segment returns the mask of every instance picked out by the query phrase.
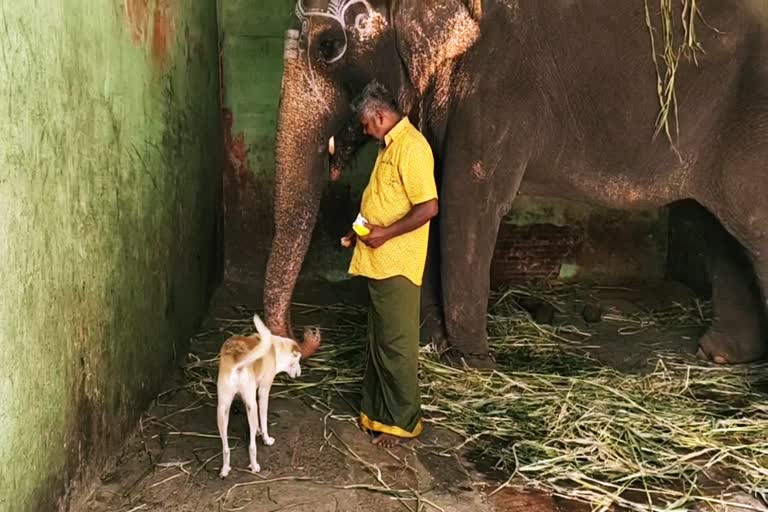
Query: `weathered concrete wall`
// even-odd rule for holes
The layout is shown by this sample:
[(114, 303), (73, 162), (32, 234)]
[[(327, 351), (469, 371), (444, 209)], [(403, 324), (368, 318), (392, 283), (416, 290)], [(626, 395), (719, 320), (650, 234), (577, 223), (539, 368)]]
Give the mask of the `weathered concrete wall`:
[(172, 365), (180, 344), (199, 320), (217, 272), (217, 212), (220, 198), (221, 124), (219, 113), (216, 16), (215, 1), (137, 0), (89, 2), (62, 0), (39, 2), (2, 2), (0, 9), (0, 213), (0, 417), (0, 510), (18, 512), (52, 511), (66, 507), (73, 488), (96, 471), (132, 427)]
[[(254, 282), (261, 280), (272, 234), (271, 201), (274, 160), (273, 151), (282, 66), (282, 37), (293, 16), (294, 0), (220, 0), (224, 79), (225, 85), (224, 101), (232, 120), (229, 141), (230, 166), (225, 179), (225, 195), (227, 250), (227, 271), (231, 279)], [(493, 266), (494, 282), (499, 285), (509, 282), (550, 277), (568, 279), (587, 279), (606, 282), (662, 277), (666, 255), (666, 214), (662, 211), (624, 212), (610, 211), (572, 202), (537, 198), (520, 198), (501, 230)], [(337, 239), (347, 232), (375, 156), (373, 144), (358, 159), (353, 168), (345, 171), (343, 183), (327, 185), (317, 225), (301, 277), (335, 280), (345, 279), (350, 253), (339, 248)]]
[(498, 286), (506, 283), (545, 279), (572, 281), (586, 280), (608, 284), (662, 278), (665, 272), (668, 238), (667, 209), (630, 211), (605, 209), (578, 202), (549, 198), (519, 196), (500, 230), (491, 271), (493, 283)]

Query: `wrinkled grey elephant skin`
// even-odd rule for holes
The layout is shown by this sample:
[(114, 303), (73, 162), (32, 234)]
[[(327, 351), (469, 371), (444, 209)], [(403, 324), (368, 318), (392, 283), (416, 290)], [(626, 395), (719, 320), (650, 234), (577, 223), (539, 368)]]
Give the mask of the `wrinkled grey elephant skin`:
[[(716, 320), (700, 342), (699, 354), (721, 364), (754, 361), (765, 354), (764, 325), (768, 279), (768, 39), (766, 35), (766, 0), (728, 0), (698, 3), (708, 26), (699, 21), (696, 34), (704, 51), (697, 54), (697, 66), (689, 56), (681, 57), (675, 84), (680, 112), (676, 151), (663, 135), (653, 138), (660, 105), (643, 0), (623, 0), (607, 6), (603, 0), (500, 0), (470, 1), (472, 10), (461, 0), (329, 0), (298, 2), (296, 24), (288, 32), (276, 147), (275, 237), (267, 271), (265, 305), (270, 327), (282, 335), (290, 332), (289, 304), (316, 219), (321, 192), (328, 178), (328, 139), (334, 135), (335, 151), (330, 163), (332, 175), (339, 174), (365, 141), (347, 105), (369, 80), (376, 78), (396, 94), (404, 109), (429, 140), (436, 157), (441, 209), (434, 248), (438, 250), (440, 266), (432, 274), (440, 280), (424, 288), (440, 290), (442, 330), (450, 347), (469, 354), (487, 352), (486, 319), (490, 264), (499, 224), (518, 193), (574, 199), (613, 208), (654, 208), (682, 199), (693, 199), (711, 211), (744, 249), (746, 265), (716, 260), (712, 267)], [(648, 2), (658, 51), (662, 37), (658, 3)], [(680, 11), (672, 14), (679, 25)], [(678, 25), (677, 45), (683, 30)]]

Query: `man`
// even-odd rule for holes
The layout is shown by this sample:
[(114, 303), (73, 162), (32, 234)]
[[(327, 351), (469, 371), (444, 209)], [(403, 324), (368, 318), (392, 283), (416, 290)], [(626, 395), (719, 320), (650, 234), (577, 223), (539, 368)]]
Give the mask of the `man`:
[(434, 161), (431, 149), (425, 138), (402, 113), (393, 98), (382, 85), (373, 81), (352, 104), (366, 134), (377, 139), (381, 145), (375, 165), (361, 200), (361, 213), (370, 232), (364, 236), (356, 236), (352, 231), (341, 241), (346, 248), (357, 238), (349, 270), (350, 274), (367, 277), (371, 303), (369, 318), (369, 346), (363, 386), (360, 422), (363, 429), (373, 434), (375, 444), (388, 447), (418, 436), (422, 431), (418, 367), (420, 312), (420, 292), (428, 245), (429, 222), (438, 212), (437, 194), (434, 176)]

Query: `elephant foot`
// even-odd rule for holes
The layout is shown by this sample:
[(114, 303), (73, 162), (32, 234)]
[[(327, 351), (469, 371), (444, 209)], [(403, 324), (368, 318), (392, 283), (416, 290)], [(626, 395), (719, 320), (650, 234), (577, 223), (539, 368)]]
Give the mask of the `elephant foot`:
[(492, 371), (496, 369), (496, 362), (494, 354), (490, 351), (485, 353), (480, 353), (464, 352), (454, 349), (449, 349), (441, 354), (442, 361), (449, 366), (457, 368), (468, 368), (483, 371)]
[(741, 329), (736, 335), (727, 334), (712, 326), (702, 337), (699, 341), (697, 356), (701, 359), (723, 365), (754, 362), (762, 358), (765, 354), (766, 345), (758, 329)]
[(439, 307), (435, 305), (430, 305), (422, 308), (422, 322), (420, 332), (420, 338), (429, 342), (434, 343), (437, 348), (441, 351), (446, 345), (446, 339), (444, 323), (441, 312)]

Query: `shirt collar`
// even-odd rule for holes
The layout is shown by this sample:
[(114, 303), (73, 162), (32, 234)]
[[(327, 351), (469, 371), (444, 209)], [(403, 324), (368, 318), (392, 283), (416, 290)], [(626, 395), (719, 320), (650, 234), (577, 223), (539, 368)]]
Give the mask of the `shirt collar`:
[(384, 139), (385, 147), (388, 147), (399, 138), (406, 129), (411, 124), (407, 116), (403, 116), (403, 118), (386, 134)]

